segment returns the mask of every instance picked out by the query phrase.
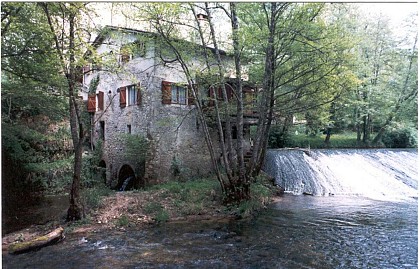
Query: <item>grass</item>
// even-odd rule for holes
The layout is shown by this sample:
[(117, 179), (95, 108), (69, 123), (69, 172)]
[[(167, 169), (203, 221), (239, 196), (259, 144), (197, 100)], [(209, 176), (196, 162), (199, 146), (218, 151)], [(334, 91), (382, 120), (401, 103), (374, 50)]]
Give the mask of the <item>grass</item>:
[(251, 216), (265, 208), (270, 201), (274, 194), (274, 189), (271, 183), (267, 177), (260, 175), (256, 179), (251, 186), (251, 199), (246, 201), (241, 202), (238, 206), (236, 210), (238, 215), (242, 218), (252, 217)]
[(330, 138), (330, 142), (328, 146), (325, 142), (325, 135), (321, 134), (314, 136), (310, 136), (303, 134), (293, 134), (289, 136), (286, 145), (287, 147), (314, 148), (354, 148), (361, 147), (360, 143), (358, 143), (357, 138), (355, 133), (349, 132), (337, 134), (332, 134)]
[[(204, 179), (194, 179), (183, 182), (177, 181), (172, 181), (152, 186), (147, 190), (154, 191), (160, 191), (160, 198), (164, 199), (169, 197), (173, 199), (173, 204), (177, 209), (181, 215), (194, 215), (199, 214), (204, 211), (205, 208), (211, 207), (216, 200), (222, 201), (222, 196), (219, 184), (214, 178), (206, 178)], [(163, 210), (159, 211), (160, 204), (156, 202), (151, 202), (150, 204), (146, 205), (145, 210), (150, 213), (154, 213), (156, 219), (160, 218), (165, 219), (166, 217)]]
[(153, 217), (158, 223), (162, 223), (166, 222), (169, 218), (169, 214), (165, 208), (159, 202), (153, 201), (145, 205), (144, 212), (147, 214), (153, 215)]
[(103, 184), (90, 188), (87, 188), (83, 190), (82, 189), (81, 195), (85, 205), (90, 209), (94, 209), (98, 208), (101, 204), (103, 198), (115, 192), (108, 187)]

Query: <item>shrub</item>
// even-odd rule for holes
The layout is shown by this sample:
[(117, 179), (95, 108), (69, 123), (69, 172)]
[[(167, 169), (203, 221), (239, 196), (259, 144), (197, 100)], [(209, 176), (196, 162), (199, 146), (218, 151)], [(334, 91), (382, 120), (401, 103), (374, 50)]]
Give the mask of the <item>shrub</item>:
[(166, 222), (169, 218), (169, 214), (160, 203), (156, 202), (150, 202), (145, 206), (144, 211), (147, 214), (153, 214), (154, 216), (153, 218), (159, 223)]
[(416, 147), (417, 145), (417, 130), (413, 128), (407, 127), (403, 128), (395, 128), (386, 132), (382, 137), (382, 141), (386, 147), (393, 148), (405, 148)]
[(283, 130), (282, 126), (276, 125), (275, 125), (271, 127), (269, 133), (269, 138), (268, 143), (269, 148), (280, 148), (285, 147), (289, 140), (290, 136), (287, 132), (283, 132)]
[(120, 227), (128, 227), (130, 224), (129, 218), (125, 215), (123, 215), (119, 217), (116, 222), (116, 225)]
[(81, 195), (85, 205), (89, 208), (91, 209), (95, 209), (99, 207), (104, 197), (109, 196), (109, 195), (114, 192), (106, 186), (105, 185), (101, 185), (91, 188), (83, 189)]

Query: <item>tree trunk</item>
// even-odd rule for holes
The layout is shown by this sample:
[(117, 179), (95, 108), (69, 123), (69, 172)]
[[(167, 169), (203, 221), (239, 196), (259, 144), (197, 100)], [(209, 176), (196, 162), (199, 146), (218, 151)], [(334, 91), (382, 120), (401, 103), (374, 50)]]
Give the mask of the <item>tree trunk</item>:
[(239, 184), (242, 189), (242, 194), (240, 194), (240, 200), (246, 199), (250, 199), (249, 178), (246, 174), (245, 168), (244, 153), (244, 116), (243, 114), (244, 108), (242, 86), (242, 80), (240, 54), (239, 42), (238, 29), (239, 28), (237, 15), (236, 12), (236, 3), (230, 3), (231, 11), (231, 18), (233, 38), (234, 56), (235, 60), (236, 82), (237, 113), (236, 118), (237, 134), (237, 144), (236, 151), (238, 163), (238, 178)]
[(73, 143), (74, 151), (74, 159), (73, 180), (70, 192), (70, 205), (67, 214), (67, 221), (81, 220), (84, 216), (83, 207), (80, 200), (80, 181), (82, 166), (82, 159), (84, 136), (83, 124), (82, 124), (75, 95), (75, 54), (74, 56), (75, 48), (75, 30), (74, 26), (75, 22), (75, 15), (73, 14), (69, 16), (69, 67), (67, 76), (68, 80), (69, 94), (70, 124)]
[(250, 163), (248, 167), (248, 172), (254, 176), (258, 174), (261, 168), (265, 156), (265, 148), (268, 142), (268, 134), (271, 123), (272, 113), (274, 101), (274, 83), (273, 85), (275, 66), (275, 45), (274, 41), (276, 29), (276, 23), (277, 3), (270, 3), (271, 7), (270, 18), (268, 25), (269, 32), (267, 48), (264, 74), (263, 89), (259, 107), (259, 116), (254, 147)]
[(64, 230), (61, 226), (46, 235), (38, 237), (29, 241), (16, 243), (10, 245), (8, 250), (10, 254), (18, 254), (41, 248), (57, 242), (63, 239), (64, 238), (63, 234)]

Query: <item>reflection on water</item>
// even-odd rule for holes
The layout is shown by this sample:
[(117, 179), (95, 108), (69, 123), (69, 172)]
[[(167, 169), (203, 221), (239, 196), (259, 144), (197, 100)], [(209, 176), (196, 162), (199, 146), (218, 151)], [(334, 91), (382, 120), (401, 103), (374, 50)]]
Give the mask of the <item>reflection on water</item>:
[(66, 212), (69, 206), (69, 200), (68, 195), (51, 195), (43, 197), (36, 203), (29, 205), (24, 205), (16, 206), (8, 204), (2, 211), (2, 235), (26, 228), (32, 225), (37, 225), (44, 224), (51, 221), (57, 221), (66, 216)]
[(74, 237), (69, 236), (62, 243), (44, 248), (39, 251), (16, 256), (4, 255), (3, 260), (3, 268), (317, 268), (417, 268), (417, 201), (392, 202), (378, 201), (357, 197), (318, 197), (285, 195), (256, 220), (226, 223), (211, 223), (167, 224), (157, 228), (142, 230), (118, 231)]

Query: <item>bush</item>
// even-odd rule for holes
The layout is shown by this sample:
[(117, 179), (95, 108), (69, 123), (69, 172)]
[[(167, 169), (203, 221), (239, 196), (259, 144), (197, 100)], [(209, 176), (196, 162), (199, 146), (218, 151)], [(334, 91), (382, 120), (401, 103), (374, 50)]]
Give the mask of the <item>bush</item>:
[(99, 185), (92, 188), (87, 188), (82, 190), (81, 195), (85, 205), (90, 209), (94, 209), (98, 208), (101, 204), (104, 197), (108, 196), (114, 192), (106, 186), (104, 185)]
[(406, 127), (404, 128), (396, 128), (388, 131), (383, 135), (382, 140), (382, 141), (386, 147), (393, 148), (409, 148), (416, 147), (417, 145), (417, 130), (414, 128)]
[(286, 146), (289, 141), (290, 137), (289, 133), (285, 132), (283, 132), (283, 127), (278, 125), (275, 125), (271, 127), (269, 132), (268, 147), (271, 148), (282, 148)]
[(154, 216), (153, 218), (157, 221), (155, 222), (161, 223), (166, 222), (169, 218), (169, 214), (161, 204), (157, 202), (150, 202), (145, 206), (144, 211), (147, 214), (153, 214)]

